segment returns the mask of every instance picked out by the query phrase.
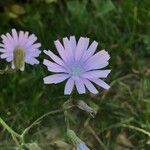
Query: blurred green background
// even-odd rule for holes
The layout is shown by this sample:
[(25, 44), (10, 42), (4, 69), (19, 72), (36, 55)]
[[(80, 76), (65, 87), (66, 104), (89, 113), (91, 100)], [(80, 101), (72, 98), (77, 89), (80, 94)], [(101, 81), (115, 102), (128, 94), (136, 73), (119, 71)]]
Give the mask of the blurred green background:
[[(107, 80), (111, 85), (111, 89), (108, 91), (101, 89), (99, 95), (94, 96), (89, 93), (80, 96), (76, 95), (75, 99), (83, 99), (89, 104), (93, 105), (98, 109), (98, 113), (95, 118), (90, 120), (87, 126), (84, 125), (89, 115), (80, 110), (75, 109), (70, 112), (70, 117), (72, 128), (82, 140), (86, 142), (89, 147), (93, 150), (131, 150), (150, 150), (150, 29), (150, 1), (148, 0), (59, 0), (0, 0), (0, 34), (10, 32), (12, 27), (18, 30), (30, 31), (38, 36), (38, 40), (42, 45), (42, 50), (49, 49), (55, 52), (54, 40), (67, 36), (74, 35), (78, 38), (81, 36), (91, 37), (91, 41), (95, 40), (99, 42), (98, 50), (104, 49), (108, 50), (111, 56), (109, 68), (113, 69)], [(63, 103), (69, 98), (63, 95), (64, 84), (52, 85), (43, 85), (43, 77), (49, 74), (46, 69), (42, 64), (43, 59), (46, 55), (42, 54), (40, 56), (41, 65), (33, 66), (26, 65), (26, 71), (22, 73), (21, 72), (9, 74), (0, 75), (0, 115), (14, 130), (20, 133), (36, 119), (42, 115), (52, 110), (60, 108)], [(46, 118), (36, 126), (30, 130), (26, 139), (27, 142), (36, 142), (44, 150), (63, 150), (58, 143), (59, 140), (66, 142), (65, 135), (65, 126), (63, 113), (58, 115), (50, 116)], [(9, 150), (14, 149), (15, 145), (9, 133), (0, 126), (0, 150)], [(0, 69), (4, 69), (8, 65), (4, 60), (0, 60)], [(65, 150), (71, 149), (66, 147)]]

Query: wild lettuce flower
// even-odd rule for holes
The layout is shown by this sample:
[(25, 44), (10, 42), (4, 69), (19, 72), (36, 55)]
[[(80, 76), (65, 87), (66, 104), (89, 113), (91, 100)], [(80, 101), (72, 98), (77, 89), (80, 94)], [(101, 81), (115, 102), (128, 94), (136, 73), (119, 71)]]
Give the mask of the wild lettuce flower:
[(69, 129), (67, 129), (67, 136), (68, 138), (71, 142), (77, 149), (78, 150), (90, 150), (82, 140), (77, 136), (73, 130)]
[(102, 70), (102, 68), (106, 67), (108, 65), (108, 61), (110, 58), (109, 53), (104, 50), (98, 51), (100, 52), (95, 53), (98, 44), (95, 40), (89, 47), (89, 38), (81, 37), (78, 42), (77, 44), (75, 37), (76, 36), (70, 36), (69, 40), (67, 37), (63, 38), (63, 45), (61, 44), (59, 40), (57, 40), (54, 42), (60, 57), (56, 55), (51, 51), (46, 51), (45, 49), (44, 53), (48, 55), (52, 60), (52, 61), (45, 59), (44, 60), (43, 64), (46, 65), (49, 71), (57, 73), (58, 74), (51, 75), (44, 78), (44, 83), (47, 84), (56, 84), (68, 79), (66, 84), (65, 87), (64, 94), (70, 95), (75, 85), (78, 92), (80, 94), (86, 93), (86, 88), (92, 93), (96, 94), (99, 92), (98, 91), (93, 84), (94, 83), (104, 88), (105, 89), (109, 89), (110, 86), (102, 80), (102, 79), (107, 77), (111, 70), (107, 69), (106, 70)]
[(2, 53), (0, 56), (2, 59), (6, 59), (7, 62), (11, 62), (11, 66), (13, 70), (14, 69), (24, 71), (25, 67), (25, 63), (33, 65), (35, 64), (39, 64), (39, 61), (35, 58), (38, 57), (41, 52), (39, 49), (41, 45), (40, 43), (35, 43), (37, 39), (37, 37), (33, 34), (29, 35), (29, 32), (25, 32), (21, 31), (17, 33), (16, 29), (12, 29), (12, 34), (8, 33), (1, 35), (2, 41), (2, 43), (0, 43), (0, 52)]
[(77, 150), (91, 150), (83, 143), (81, 143), (77, 145)]

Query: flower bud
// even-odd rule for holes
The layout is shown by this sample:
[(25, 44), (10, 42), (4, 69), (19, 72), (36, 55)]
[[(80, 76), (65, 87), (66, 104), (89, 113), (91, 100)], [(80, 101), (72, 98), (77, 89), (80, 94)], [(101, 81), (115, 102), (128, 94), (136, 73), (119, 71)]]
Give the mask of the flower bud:
[(14, 67), (16, 70), (20, 70), (18, 69), (23, 70), (24, 69), (25, 61), (25, 53), (24, 49), (20, 47), (16, 47), (13, 53), (13, 58), (14, 56), (13, 61)]
[(77, 145), (77, 150), (90, 150), (84, 143), (80, 143), (82, 144)]
[(67, 135), (70, 140), (76, 148), (76, 150), (90, 150), (81, 139), (77, 136), (73, 130), (68, 129), (67, 131)]
[(73, 144), (75, 146), (81, 143), (84, 143), (75, 133), (73, 130), (68, 129), (67, 132), (67, 136), (69, 139)]
[(79, 100), (76, 105), (77, 105), (78, 108), (82, 110), (83, 110), (88, 113), (94, 118), (96, 114), (96, 111), (85, 103), (84, 101), (80, 100)]

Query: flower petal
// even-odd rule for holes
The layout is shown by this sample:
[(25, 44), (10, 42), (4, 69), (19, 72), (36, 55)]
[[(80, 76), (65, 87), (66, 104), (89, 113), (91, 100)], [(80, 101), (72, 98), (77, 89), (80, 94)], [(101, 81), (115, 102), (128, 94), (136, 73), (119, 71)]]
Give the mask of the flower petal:
[(73, 52), (69, 39), (68, 41), (68, 38), (64, 37), (66, 38), (63, 38), (63, 41), (66, 55), (68, 61), (72, 61), (74, 59), (73, 55), (74, 57)]
[(5, 47), (5, 45), (1, 43), (0, 42), (0, 47), (3, 48)]
[(109, 53), (104, 50), (101, 51), (97, 53), (91, 57), (86, 61), (85, 60), (85, 65), (84, 66), (86, 71), (97, 69), (100, 69), (107, 66), (108, 65), (108, 61), (110, 58)]
[(93, 71), (89, 71), (81, 75), (83, 78), (91, 79), (92, 78), (106, 78), (110, 72), (112, 70), (95, 70)]
[(71, 76), (68, 74), (54, 74), (56, 75), (51, 75), (44, 78), (44, 83), (46, 84), (50, 84), (54, 83), (54, 84), (62, 82)]
[(102, 80), (100, 79), (90, 79), (91, 81), (95, 83), (101, 87), (105, 89), (109, 89), (111, 87), (109, 85)]
[(34, 49), (37, 49), (41, 47), (41, 43), (38, 43), (31, 45), (27, 47), (24, 48), (29, 50), (32, 49), (30, 50)]
[[(76, 39), (75, 36), (70, 36), (70, 43), (71, 43), (72, 50), (75, 52), (76, 46), (78, 45), (76, 44)], [(75, 54), (75, 53), (74, 54)]]
[(94, 94), (97, 94), (98, 92), (98, 91), (90, 81), (86, 79), (83, 79), (83, 81), (88, 90)]
[(0, 52), (4, 53), (5, 51), (6, 53), (6, 50), (2, 48), (0, 48)]
[(66, 65), (65, 66), (64, 61), (52, 52), (49, 50), (48, 51), (44, 50), (44, 53), (50, 57), (53, 61), (60, 65), (65, 67)]
[(10, 56), (5, 59), (9, 62), (10, 62), (14, 59), (12, 58), (14, 57)]
[(76, 78), (78, 79), (75, 79), (75, 83), (77, 90), (79, 94), (82, 94), (86, 92), (85, 87), (83, 82), (80, 78)]
[(91, 150), (83, 143), (81, 143), (77, 145), (77, 150)]
[(68, 78), (67, 84), (66, 82), (64, 93), (66, 95), (70, 95), (74, 87), (74, 81), (71, 77), (69, 80)]
[(35, 49), (31, 51), (27, 50), (26, 51), (26, 55), (29, 57), (38, 57), (41, 52), (40, 50)]
[(18, 40), (18, 35), (16, 29), (12, 29), (12, 35), (15, 43), (17, 46)]
[(99, 44), (95, 41), (92, 42), (92, 43), (87, 50), (88, 51), (85, 51), (84, 55), (83, 53), (82, 62), (84, 62), (85, 61), (92, 56), (95, 52), (98, 45)]
[(54, 72), (66, 72), (66, 69), (63, 67), (59, 65), (48, 60), (44, 59), (43, 64), (47, 66), (49, 71)]
[(89, 38), (87, 38), (81, 37), (78, 42), (75, 52), (75, 60), (77, 61), (81, 59), (82, 55), (83, 55), (85, 50), (87, 49), (89, 42)]
[(24, 32), (22, 31), (20, 31), (19, 34), (19, 38), (18, 39), (20, 44), (23, 45), (24, 36)]
[(26, 47), (28, 48), (29, 47), (37, 40), (37, 37), (33, 34), (31, 34), (26, 41), (25, 46)]
[(54, 43), (59, 54), (61, 58), (65, 61), (66, 59), (65, 51), (63, 46), (62, 45), (59, 40), (56, 40)]
[(28, 38), (29, 34), (29, 32), (25, 32), (21, 31), (19, 33), (19, 39), (18, 37), (19, 43), (22, 47), (23, 45), (24, 47), (24, 45), (26, 42)]
[(39, 64), (39, 62), (36, 58), (32, 57), (26, 57), (25, 60), (25, 62), (32, 65), (37, 64)]
[(1, 53), (0, 58), (4, 59), (7, 58), (8, 54), (6, 53), (3, 54), (2, 55)]
[(4, 49), (6, 49), (8, 51), (12, 51), (15, 46), (15, 44), (14, 40), (12, 41), (5, 35), (1, 35), (2, 40), (3, 38), (4, 47), (3, 45)]

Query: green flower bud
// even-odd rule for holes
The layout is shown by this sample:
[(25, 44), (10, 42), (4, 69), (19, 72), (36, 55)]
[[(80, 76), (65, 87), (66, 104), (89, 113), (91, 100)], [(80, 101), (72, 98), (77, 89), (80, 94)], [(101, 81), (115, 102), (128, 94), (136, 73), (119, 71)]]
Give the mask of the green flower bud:
[(69, 139), (73, 144), (75, 146), (79, 144), (84, 143), (75, 133), (73, 130), (68, 129), (67, 132), (67, 136)]

